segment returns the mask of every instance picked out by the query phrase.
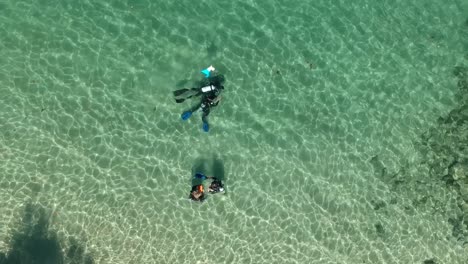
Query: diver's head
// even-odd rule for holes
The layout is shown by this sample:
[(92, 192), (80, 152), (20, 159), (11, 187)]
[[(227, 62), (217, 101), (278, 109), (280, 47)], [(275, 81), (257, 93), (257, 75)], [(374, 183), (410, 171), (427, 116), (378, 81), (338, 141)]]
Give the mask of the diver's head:
[(204, 186), (200, 185), (196, 187), (196, 188), (192, 190), (190, 194), (190, 198), (195, 201), (202, 201), (204, 197), (203, 187)]

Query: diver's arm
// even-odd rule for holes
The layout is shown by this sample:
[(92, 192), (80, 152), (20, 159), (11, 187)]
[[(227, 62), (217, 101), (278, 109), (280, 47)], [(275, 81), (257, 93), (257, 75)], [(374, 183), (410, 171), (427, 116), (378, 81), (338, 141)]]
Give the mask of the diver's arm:
[(211, 104), (215, 106), (221, 101), (222, 97), (221, 95), (217, 97), (212, 101), (212, 103)]

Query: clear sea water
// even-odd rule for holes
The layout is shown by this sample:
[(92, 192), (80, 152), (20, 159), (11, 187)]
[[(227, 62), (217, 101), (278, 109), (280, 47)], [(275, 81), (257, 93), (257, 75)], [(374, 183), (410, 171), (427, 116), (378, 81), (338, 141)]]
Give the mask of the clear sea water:
[[(455, 106), (456, 81), (452, 73), (453, 67), (466, 62), (468, 2), (463, 0), (368, 1), (306, 1), (192, 0), (166, 1), (0, 0), (0, 251), (8, 251), (11, 238), (20, 225), (26, 204), (45, 208), (50, 222), (48, 229), (56, 234), (65, 252), (74, 238), (97, 263), (419, 263), (434, 258), (440, 263), (466, 263), (468, 250), (451, 236), (452, 227), (447, 221), (455, 194), (442, 190), (434, 192), (447, 210), (416, 206), (413, 202), (423, 190), (396, 193), (375, 168), (375, 160), (384, 165), (388, 173), (396, 173), (404, 167), (407, 177), (430, 177), (419, 165), (422, 161), (414, 142), (442, 116)], [(192, 86), (204, 77), (199, 71), (211, 64), (226, 77), (224, 99), (210, 115), (210, 133), (202, 132), (199, 113), (184, 123), (179, 115), (197, 101), (175, 104), (171, 91)], [(212, 195), (202, 204), (187, 200), (194, 169), (225, 177), (227, 195)]]

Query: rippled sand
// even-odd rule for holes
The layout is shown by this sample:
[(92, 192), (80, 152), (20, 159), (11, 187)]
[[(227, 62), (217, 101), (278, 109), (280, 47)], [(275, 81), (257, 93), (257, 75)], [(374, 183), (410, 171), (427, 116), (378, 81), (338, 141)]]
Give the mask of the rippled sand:
[[(387, 3), (368, 1), (357, 4), (346, 1), (264, 1), (260, 3), (249, 1), (116, 1), (107, 4), (88, 1), (5, 1), (0, 3), (0, 199), (0, 251), (8, 252), (17, 233), (25, 232), (23, 227), (46, 218), (46, 228), (59, 242), (63, 252), (75, 252), (77, 248), (96, 263), (347, 263), (464, 263), (468, 260), (466, 248), (454, 236), (450, 219), (458, 214), (458, 193), (445, 188), (445, 183), (433, 175), (418, 145), (423, 134), (435, 127), (438, 119), (457, 107), (457, 80), (452, 72), (455, 66), (467, 63), (467, 2), (456, 0), (446, 4), (439, 1), (422, 1)], [(198, 71), (211, 64), (227, 77), (224, 99), (210, 115), (211, 132), (203, 133), (199, 113), (184, 123), (179, 115), (197, 101), (176, 104), (171, 96), (173, 90), (194, 85), (203, 77)], [(210, 195), (202, 205), (187, 200), (193, 170), (225, 177), (227, 195)], [(69, 254), (65, 259), (72, 264), (77, 255)]]

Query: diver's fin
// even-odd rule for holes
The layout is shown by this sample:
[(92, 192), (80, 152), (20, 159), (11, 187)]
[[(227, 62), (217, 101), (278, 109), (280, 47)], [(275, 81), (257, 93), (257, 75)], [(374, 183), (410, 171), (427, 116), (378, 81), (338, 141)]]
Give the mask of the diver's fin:
[(209, 124), (207, 122), (203, 122), (203, 130), (206, 132), (210, 131), (209, 130)]
[(190, 111), (185, 111), (181, 116), (182, 120), (186, 120), (190, 118), (192, 114), (192, 112)]
[(181, 103), (185, 101), (185, 99), (175, 99), (176, 101), (176, 103)]
[(174, 91), (173, 90), (173, 95), (175, 96), (179, 96), (188, 91), (190, 90), (186, 88), (183, 89), (178, 90)]
[(206, 177), (203, 173), (197, 172), (194, 176), (193, 178), (196, 179), (196, 178), (204, 180), (207, 179), (207, 175)]

